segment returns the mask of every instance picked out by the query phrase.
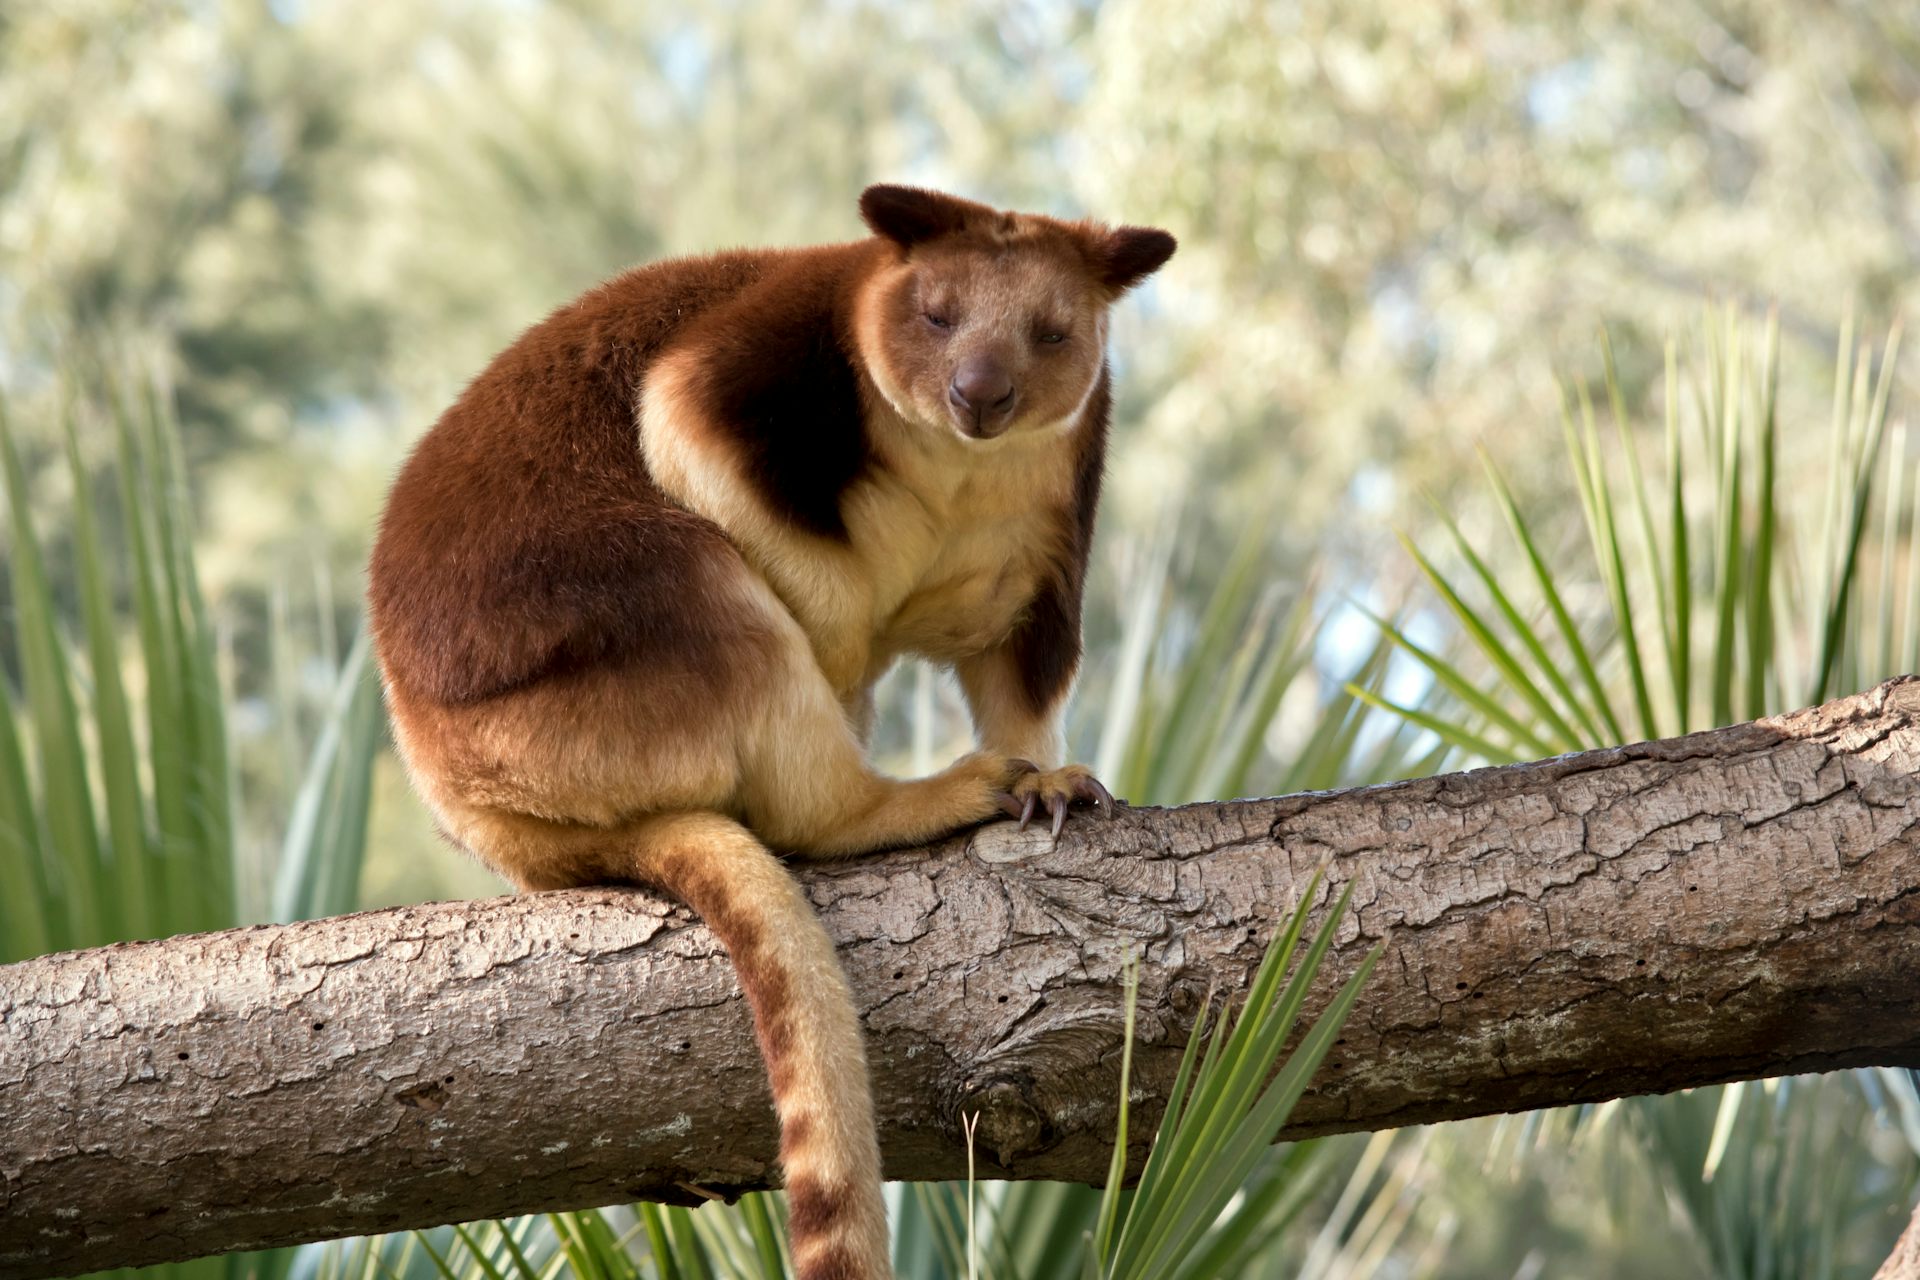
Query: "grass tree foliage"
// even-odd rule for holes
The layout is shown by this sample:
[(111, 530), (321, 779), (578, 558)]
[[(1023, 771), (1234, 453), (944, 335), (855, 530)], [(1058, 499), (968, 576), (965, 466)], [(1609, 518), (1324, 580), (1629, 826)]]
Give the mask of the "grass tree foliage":
[[(1505, 548), (1476, 544), (1444, 510), (1433, 545), (1405, 544), (1463, 642), (1456, 657), (1419, 645), (1389, 622), (1381, 633), (1430, 677), (1434, 696), (1423, 706), (1400, 705), (1358, 686), (1353, 695), (1431, 733), (1466, 761), (1499, 763), (1705, 729), (1812, 704), (1920, 667), (1920, 470), (1909, 455), (1907, 427), (1891, 413), (1900, 337), (1897, 326), (1879, 349), (1842, 331), (1825, 429), (1780, 422), (1778, 323), (1754, 324), (1729, 311), (1708, 313), (1686, 358), (1668, 342), (1650, 467), (1604, 334), (1599, 387), (1562, 387), (1562, 431), (1586, 536), (1584, 551), (1558, 552), (1553, 530), (1523, 511), (1497, 465), (1486, 461), (1489, 491), (1509, 534)], [(1904, 1219), (1916, 1183), (1920, 1106), (1911, 1072), (1887, 1072), (1747, 1083), (1616, 1104), (1625, 1116), (1603, 1139), (1625, 1144), (1616, 1166), (1656, 1176), (1700, 1252), (1703, 1274), (1735, 1280), (1868, 1275)], [(1562, 1112), (1544, 1127), (1564, 1137), (1617, 1107)]]
[[(383, 725), (363, 641), (325, 675), (318, 707), (290, 692), (271, 709), (275, 719), (315, 725), (314, 748), (291, 761), (280, 789), (295, 796), (291, 815), (273, 840), (245, 839), (220, 638), (196, 577), (185, 486), (176, 437), (162, 396), (106, 394), (82, 432), (77, 403), (38, 433), (16, 428), (0, 403), (0, 471), (6, 490), (6, 635), (18, 685), (0, 680), (0, 962), (118, 940), (223, 928), (245, 922), (329, 915), (353, 908), (365, 842), (372, 764)], [(59, 475), (72, 484), (67, 537), (57, 541), (35, 530), (24, 454), (30, 441), (48, 442), (65, 457)], [(296, 1260), (292, 1250), (215, 1257), (155, 1270), (186, 1280), (285, 1276)], [(106, 473), (114, 511), (98, 509), (82, 446), (105, 441), (113, 447)], [(281, 636), (274, 659), (295, 664), (291, 641)]]
[[(1568, 385), (1562, 425), (1588, 551), (1570, 556), (1488, 459), (1489, 495), (1508, 538), (1480, 539), (1446, 510), (1409, 550), (1432, 593), (1389, 619), (1361, 651), (1327, 643), (1332, 593), (1275, 585), (1255, 529), (1190, 608), (1172, 537), (1117, 547), (1126, 603), (1115, 644), (1091, 663), (1077, 733), (1116, 790), (1142, 803), (1301, 790), (1431, 772), (1449, 760), (1502, 762), (1703, 727), (1802, 704), (1920, 664), (1920, 557), (1910, 553), (1920, 492), (1893, 409), (1892, 351), (1842, 339), (1831, 419), (1823, 432), (1781, 430), (1777, 331), (1715, 313), (1686, 357), (1670, 345), (1652, 426), (1639, 424), (1605, 347), (1597, 386)], [(1903, 1216), (1916, 1180), (1920, 1103), (1905, 1072), (1774, 1082), (1428, 1129), (1272, 1147), (1265, 1144), (1334, 1033), (1331, 1016), (1307, 1030), (1276, 1076), (1269, 1069), (1290, 1033), (1332, 920), (1306, 945), (1301, 914), (1281, 933), (1243, 1008), (1195, 1028), (1176, 1095), (1134, 1190), (1039, 1183), (895, 1184), (889, 1188), (899, 1274), (916, 1279), (1466, 1276), (1562, 1265), (1554, 1247), (1584, 1249), (1597, 1274), (1643, 1274), (1649, 1252), (1681, 1274), (1747, 1279), (1865, 1275)], [(10, 675), (0, 750), (0, 956), (350, 908), (365, 840), (369, 771), (381, 724), (363, 642), (340, 648), (317, 627), (306, 664), (284, 607), (272, 625), (274, 767), (285, 779), (274, 841), (245, 839), (231, 693), (223, 684), (220, 635), (194, 577), (183, 479), (163, 397), (106, 396), (97, 414), (0, 434), (7, 489)], [(696, 1209), (654, 1206), (555, 1214), (181, 1264), (179, 1275), (428, 1280), (708, 1280), (789, 1275), (782, 1196), (769, 1192)], [(22, 451), (52, 439), (73, 475), (73, 528), (59, 544), (35, 534)], [(1580, 1211), (1612, 1204), (1620, 1221), (1541, 1231), (1531, 1218), (1567, 1210), (1521, 1191), (1581, 1180)], [(94, 510), (85, 479), (86, 447), (112, 443), (110, 509)], [(306, 665), (330, 673), (318, 706), (291, 674)], [(1429, 643), (1444, 618), (1458, 641)], [(72, 587), (47, 565), (70, 560)]]
[(1606, 339), (1601, 388), (1562, 387), (1562, 423), (1568, 464), (1588, 535), (1589, 562), (1552, 554), (1546, 531), (1521, 509), (1499, 467), (1485, 459), (1489, 490), (1512, 538), (1508, 552), (1475, 545), (1446, 511), (1435, 508), (1446, 537), (1435, 546), (1405, 545), (1467, 643), (1458, 663), (1384, 624), (1386, 637), (1427, 672), (1442, 695), (1427, 709), (1388, 704), (1359, 688), (1354, 693), (1430, 731), (1466, 757), (1494, 764), (1704, 729), (1807, 705), (1920, 666), (1920, 557), (1908, 554), (1919, 491), (1902, 424), (1888, 430), (1899, 330), (1879, 353), (1843, 332), (1827, 430), (1782, 432), (1778, 419), (1778, 328), (1771, 319), (1758, 335), (1731, 312), (1707, 317), (1696, 355), (1682, 366), (1675, 341), (1666, 347), (1661, 466), (1652, 484)]
[[(363, 640), (326, 677), (321, 707), (311, 712), (291, 689), (271, 711), (279, 721), (318, 720), (314, 748), (289, 762), (285, 789), (296, 797), (276, 848), (243, 839), (221, 639), (195, 575), (185, 483), (175, 435), (163, 397), (143, 392), (107, 395), (85, 443), (105, 436), (115, 448), (106, 472), (117, 506), (111, 523), (92, 495), (99, 476), (84, 464), (77, 404), (37, 437), (15, 429), (0, 403), (0, 464), (7, 495), (7, 622), (19, 692), (0, 683), (0, 961), (125, 939), (222, 928), (244, 921), (309, 917), (352, 909), (364, 847), (371, 771), (382, 721)], [(34, 529), (22, 437), (55, 440), (72, 490), (67, 537), (57, 544)], [(295, 664), (291, 638), (275, 636), (275, 662)], [(68, 573), (57, 577), (48, 568), (57, 553)]]

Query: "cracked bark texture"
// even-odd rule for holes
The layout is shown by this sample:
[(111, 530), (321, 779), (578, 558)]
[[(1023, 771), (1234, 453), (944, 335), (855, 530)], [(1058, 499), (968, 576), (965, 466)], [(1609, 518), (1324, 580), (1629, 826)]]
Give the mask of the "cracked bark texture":
[[(842, 950), (866, 1022), (888, 1176), (950, 1179), (966, 1172), (959, 1116), (978, 1110), (983, 1176), (1101, 1180), (1111, 1138), (1121, 1042), (1120, 969), (1130, 951), (1143, 955), (1135, 1090), (1149, 1134), (1188, 1029), (1205, 1002), (1241, 991), (1274, 928), (1318, 865), (1330, 868), (1320, 905), (1351, 881), (1355, 897), (1315, 999), (1322, 1001), (1376, 942), (1386, 955), (1286, 1137), (1395, 1126), (1858, 1064), (1920, 1066), (1920, 780), (1920, 681), (1905, 679), (1807, 712), (1672, 740), (1386, 786), (1129, 813), (1110, 824), (1077, 819), (1059, 842), (1001, 823), (936, 845), (799, 872)], [(0, 1276), (38, 1276), (513, 1213), (763, 1187), (774, 1177), (775, 1127), (746, 1009), (723, 952), (697, 921), (643, 892), (609, 889), (418, 906), (55, 955), (0, 969)]]

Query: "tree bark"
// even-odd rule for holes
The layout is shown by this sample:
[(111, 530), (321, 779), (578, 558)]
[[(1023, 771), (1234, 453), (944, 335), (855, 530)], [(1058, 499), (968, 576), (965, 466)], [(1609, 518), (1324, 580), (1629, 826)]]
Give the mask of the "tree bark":
[(1886, 1260), (1874, 1275), (1873, 1280), (1920, 1280), (1920, 1207), (1916, 1207), (1914, 1214)]
[[(1906, 679), (1805, 712), (1684, 738), (1380, 787), (1076, 819), (1059, 842), (1003, 822), (933, 846), (799, 872), (842, 950), (866, 1019), (888, 1176), (918, 1179), (964, 1176), (960, 1115), (979, 1111), (982, 1176), (1100, 1181), (1109, 1155), (1121, 1044), (1120, 971), (1130, 952), (1143, 956), (1135, 1088), (1149, 1134), (1191, 1023), (1208, 1000), (1242, 991), (1274, 927), (1321, 864), (1324, 900), (1350, 882), (1355, 892), (1317, 1002), (1378, 942), (1385, 957), (1284, 1137), (1388, 1127), (1861, 1064), (1920, 1066), (1920, 780), (1920, 681)], [(744, 1004), (722, 951), (697, 921), (640, 891), (609, 889), (418, 906), (51, 956), (0, 969), (0, 1275), (39, 1276), (514, 1213), (765, 1187), (774, 1176), (775, 1128)]]

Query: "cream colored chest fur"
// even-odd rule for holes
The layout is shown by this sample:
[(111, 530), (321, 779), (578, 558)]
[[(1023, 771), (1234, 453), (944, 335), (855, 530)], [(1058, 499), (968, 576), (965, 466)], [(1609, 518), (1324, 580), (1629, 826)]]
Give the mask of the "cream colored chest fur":
[(1051, 432), (1046, 439), (1005, 439), (980, 447), (955, 439), (916, 442), (921, 447), (889, 448), (884, 471), (855, 487), (846, 504), (852, 551), (872, 585), (871, 642), (875, 662), (906, 652), (946, 661), (978, 652), (1007, 635), (1059, 545), (1071, 483), (1068, 442)]
[(868, 423), (877, 461), (842, 499), (848, 540), (821, 538), (775, 516), (762, 502), (735, 453), (718, 434), (705, 429), (679, 388), (683, 369), (670, 357), (650, 375), (638, 409), (641, 445), (654, 481), (684, 506), (720, 524), (805, 632), (831, 685), (844, 696), (865, 687), (897, 656), (910, 653), (950, 661), (979, 651), (1005, 636), (1057, 550), (1070, 516), (1074, 428), (1056, 427), (979, 443), (908, 423), (882, 410)]

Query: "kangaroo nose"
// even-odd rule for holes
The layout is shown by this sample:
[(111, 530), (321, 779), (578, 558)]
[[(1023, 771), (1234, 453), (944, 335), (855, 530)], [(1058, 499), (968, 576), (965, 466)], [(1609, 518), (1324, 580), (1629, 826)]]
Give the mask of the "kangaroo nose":
[(1011, 377), (1004, 368), (993, 360), (976, 357), (963, 362), (950, 383), (948, 399), (960, 413), (963, 429), (974, 435), (991, 436), (1004, 428), (1004, 422), (995, 422), (1010, 415), (1016, 393)]

